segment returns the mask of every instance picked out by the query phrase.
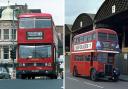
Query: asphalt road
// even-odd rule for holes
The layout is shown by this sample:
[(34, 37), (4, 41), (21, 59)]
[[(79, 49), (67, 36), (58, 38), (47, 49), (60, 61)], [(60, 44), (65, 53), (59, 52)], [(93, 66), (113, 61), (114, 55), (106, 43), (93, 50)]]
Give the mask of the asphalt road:
[(88, 78), (84, 77), (75, 77), (71, 76), (71, 73), (70, 75), (69, 70), (67, 70), (66, 73), (65, 86), (66, 86), (65, 89), (128, 89), (128, 82), (124, 81), (120, 81), (120, 79), (118, 82), (114, 82), (102, 79), (101, 79), (96, 82), (92, 81)]
[(63, 89), (63, 80), (61, 79), (41, 79), (29, 80), (25, 80), (17, 79), (15, 80), (0, 80), (0, 89)]
[(65, 63), (66, 64), (65, 71), (66, 69), (65, 78), (65, 89), (128, 89), (128, 82), (119, 80), (118, 82), (114, 82), (102, 79), (98, 80), (100, 81), (95, 82), (86, 77), (74, 77), (70, 74), (69, 69), (69, 56), (66, 56)]

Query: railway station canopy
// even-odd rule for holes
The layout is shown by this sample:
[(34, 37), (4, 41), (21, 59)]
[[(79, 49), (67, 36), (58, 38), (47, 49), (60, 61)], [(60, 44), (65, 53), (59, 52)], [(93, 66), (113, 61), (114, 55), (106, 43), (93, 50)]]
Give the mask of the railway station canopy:
[[(91, 29), (89, 30), (93, 29), (93, 24), (95, 24), (97, 28), (98, 27), (103, 27), (114, 28), (114, 26), (116, 26), (118, 24), (126, 24), (128, 21), (126, 20), (128, 17), (128, 0), (105, 0), (95, 15), (93, 14), (91, 14), (83, 13), (78, 16), (73, 24), (72, 29), (71, 28), (72, 32), (84, 32), (80, 30), (82, 30), (82, 28), (85, 28), (90, 27), (87, 29)], [(86, 31), (85, 32), (88, 30), (86, 29), (85, 29)]]
[[(82, 33), (93, 29), (94, 25), (96, 29), (97, 28), (110, 28), (116, 31), (118, 35), (119, 40), (119, 44), (121, 48), (124, 47), (128, 47), (128, 41), (124, 39), (128, 38), (128, 35), (125, 34), (128, 34), (128, 30), (127, 32), (128, 26), (127, 27), (128, 21), (128, 0), (105, 0), (101, 6), (100, 7), (96, 14), (92, 14), (84, 13), (84, 12), (77, 17), (73, 24), (71, 29), (71, 33), (74, 35)], [(70, 37), (68, 36), (66, 35), (66, 37)], [(66, 28), (65, 30), (67, 31)]]

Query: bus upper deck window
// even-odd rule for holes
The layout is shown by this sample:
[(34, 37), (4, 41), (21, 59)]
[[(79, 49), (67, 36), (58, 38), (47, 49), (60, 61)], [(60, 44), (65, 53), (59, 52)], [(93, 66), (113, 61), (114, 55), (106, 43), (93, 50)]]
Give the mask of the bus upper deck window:
[(87, 41), (87, 36), (84, 36), (84, 41)]
[(88, 35), (87, 39), (89, 40), (87, 41), (91, 41), (92, 39), (92, 35)]
[(96, 39), (96, 34), (94, 33), (93, 32), (92, 37), (93, 40)]
[(80, 42), (83, 42), (84, 41), (84, 37), (82, 35), (80, 38)]
[(98, 35), (98, 39), (103, 40), (107, 40), (107, 33), (99, 32)]
[(108, 40), (116, 41), (117, 39), (117, 35), (115, 34), (108, 34)]
[(76, 44), (76, 38), (74, 38), (73, 41), (74, 44)]

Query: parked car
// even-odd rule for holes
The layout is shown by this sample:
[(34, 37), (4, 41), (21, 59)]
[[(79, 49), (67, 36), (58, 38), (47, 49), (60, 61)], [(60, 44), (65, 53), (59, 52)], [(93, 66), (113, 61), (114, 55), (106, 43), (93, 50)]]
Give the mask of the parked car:
[(0, 67), (0, 79), (9, 79), (10, 77), (10, 76), (6, 68), (4, 67)]

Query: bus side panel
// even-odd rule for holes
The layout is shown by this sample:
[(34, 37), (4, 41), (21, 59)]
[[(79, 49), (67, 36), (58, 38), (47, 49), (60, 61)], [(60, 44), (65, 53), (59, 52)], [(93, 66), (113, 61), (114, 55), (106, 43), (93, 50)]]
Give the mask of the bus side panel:
[(95, 68), (97, 72), (103, 72), (104, 70), (104, 63), (102, 63), (95, 61), (93, 64), (93, 68)]
[(86, 61), (82, 64), (84, 64), (83, 69), (83, 75), (86, 76), (90, 76), (90, 62), (88, 61)]

